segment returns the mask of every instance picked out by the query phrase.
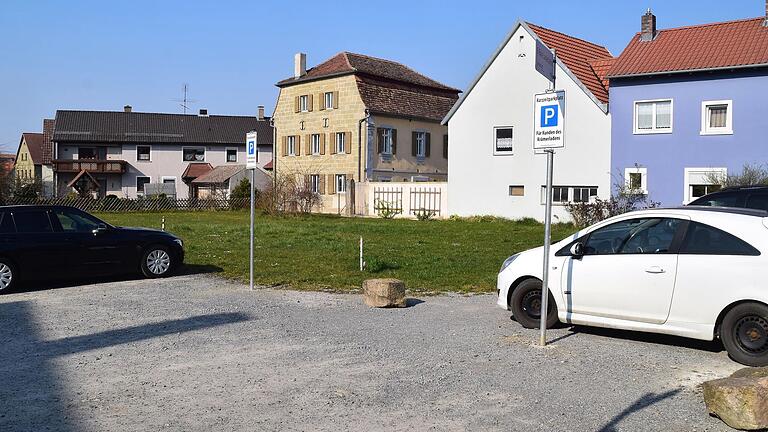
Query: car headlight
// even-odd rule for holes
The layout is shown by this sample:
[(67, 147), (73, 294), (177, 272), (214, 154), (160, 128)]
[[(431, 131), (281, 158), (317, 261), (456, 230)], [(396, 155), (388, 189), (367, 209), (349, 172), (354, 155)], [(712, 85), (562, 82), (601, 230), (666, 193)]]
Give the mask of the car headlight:
[(507, 258), (503, 263), (499, 272), (503, 272), (511, 263), (515, 261), (520, 254), (516, 254)]
[(174, 239), (174, 242), (179, 245), (179, 246), (183, 248), (183, 242), (182, 240), (177, 238), (178, 239)]

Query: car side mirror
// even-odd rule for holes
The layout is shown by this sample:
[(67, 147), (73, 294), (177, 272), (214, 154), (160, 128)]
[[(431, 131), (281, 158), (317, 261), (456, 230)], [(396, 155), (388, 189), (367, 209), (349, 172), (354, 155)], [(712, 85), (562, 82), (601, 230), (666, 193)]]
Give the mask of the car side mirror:
[(578, 242), (574, 244), (573, 244), (570, 249), (570, 254), (574, 257), (581, 258), (584, 254), (584, 247), (582, 243)]
[(107, 231), (107, 229), (108, 229), (106, 224), (100, 224), (91, 232), (95, 235), (97, 235)]

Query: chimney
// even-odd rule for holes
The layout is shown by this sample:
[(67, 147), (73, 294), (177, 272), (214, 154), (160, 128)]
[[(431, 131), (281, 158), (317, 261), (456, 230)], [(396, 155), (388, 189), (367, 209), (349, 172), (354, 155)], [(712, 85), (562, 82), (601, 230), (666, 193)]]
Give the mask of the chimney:
[(208, 110), (206, 109), (200, 109), (199, 112), (199, 116), (204, 117), (208, 117)]
[(125, 105), (124, 108), (124, 112), (128, 113), (132, 112), (132, 106), (130, 105)]
[(263, 105), (259, 105), (258, 108), (258, 120), (264, 120), (265, 118), (265, 108)]
[(306, 53), (296, 53), (294, 60), (294, 77), (298, 79), (306, 74)]
[(765, 5), (765, 18), (763, 24), (763, 26), (768, 27), (768, 0), (766, 0)]
[(656, 25), (656, 18), (649, 7), (646, 13), (642, 16), (641, 21), (641, 41), (650, 41), (654, 40), (657, 34)]

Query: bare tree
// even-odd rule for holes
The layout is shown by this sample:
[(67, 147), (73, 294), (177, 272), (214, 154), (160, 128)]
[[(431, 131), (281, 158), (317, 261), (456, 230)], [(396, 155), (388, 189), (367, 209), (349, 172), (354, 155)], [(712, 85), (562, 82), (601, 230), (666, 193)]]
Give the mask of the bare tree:
[(722, 173), (711, 173), (705, 178), (712, 184), (724, 187), (749, 186), (764, 186), (768, 185), (768, 169), (765, 165), (751, 164), (745, 164), (740, 173), (731, 175), (726, 175)]

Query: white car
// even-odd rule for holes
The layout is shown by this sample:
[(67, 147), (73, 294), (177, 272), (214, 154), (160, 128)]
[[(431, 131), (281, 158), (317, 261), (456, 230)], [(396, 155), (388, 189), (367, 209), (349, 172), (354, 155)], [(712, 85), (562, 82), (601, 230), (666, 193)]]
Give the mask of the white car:
[[(768, 366), (768, 212), (759, 210), (701, 207), (687, 207), (676, 209), (657, 209), (632, 212), (600, 222), (551, 246), (547, 327), (559, 322), (675, 335), (710, 341), (719, 337), (732, 358), (741, 363), (753, 366)], [(543, 247), (512, 255), (504, 263), (497, 278), (498, 306), (510, 311), (523, 327), (536, 328), (540, 325)]]

